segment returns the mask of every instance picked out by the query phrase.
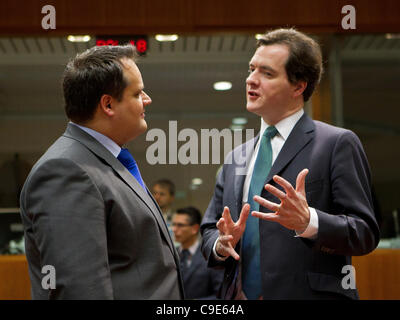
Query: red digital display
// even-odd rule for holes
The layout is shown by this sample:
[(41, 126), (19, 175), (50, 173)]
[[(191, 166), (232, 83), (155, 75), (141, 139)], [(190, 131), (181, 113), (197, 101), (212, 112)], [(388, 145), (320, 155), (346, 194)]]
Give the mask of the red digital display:
[(142, 55), (146, 53), (148, 48), (148, 41), (147, 36), (99, 36), (97, 37), (96, 38), (96, 46), (100, 46), (109, 45), (113, 46), (120, 45), (124, 45), (129, 43), (134, 46), (135, 46), (138, 52), (138, 53), (143, 54)]

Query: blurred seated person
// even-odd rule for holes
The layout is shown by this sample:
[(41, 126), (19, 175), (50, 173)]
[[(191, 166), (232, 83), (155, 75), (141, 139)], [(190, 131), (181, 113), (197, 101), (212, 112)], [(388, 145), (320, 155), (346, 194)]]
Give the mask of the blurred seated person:
[(186, 299), (205, 299), (209, 300), (216, 299), (216, 295), (222, 282), (224, 270), (212, 269), (207, 267), (207, 263), (201, 252), (199, 234), (199, 230), (202, 217), (200, 211), (193, 207), (189, 207), (178, 209), (172, 218), (172, 228), (176, 242), (180, 243), (178, 250), (181, 262), (181, 269), (183, 280)]
[(163, 214), (165, 220), (169, 225), (171, 222), (173, 213), (172, 208), (172, 204), (174, 200), (175, 192), (175, 186), (173, 182), (167, 179), (160, 179), (153, 184), (152, 188), (152, 192), (153, 196), (157, 202)]

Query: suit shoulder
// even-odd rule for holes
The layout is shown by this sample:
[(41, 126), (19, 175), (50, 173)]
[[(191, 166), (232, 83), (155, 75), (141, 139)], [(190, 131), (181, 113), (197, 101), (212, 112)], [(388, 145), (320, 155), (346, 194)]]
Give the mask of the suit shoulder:
[(39, 159), (32, 168), (27, 180), (28, 182), (32, 176), (39, 174), (44, 175), (48, 175), (58, 171), (68, 174), (79, 172), (81, 173), (85, 171), (81, 162), (82, 157), (84, 154), (87, 158), (90, 153), (83, 145), (76, 141), (62, 136), (53, 143)]
[(323, 131), (324, 131), (331, 134), (342, 134), (345, 132), (350, 131), (350, 130), (332, 125), (321, 121), (315, 120), (313, 120), (316, 130)]
[(349, 129), (339, 127), (323, 122), (315, 120), (314, 119), (315, 128), (317, 135), (322, 135), (328, 137), (337, 137), (335, 138), (344, 137), (350, 137), (358, 139), (357, 135), (352, 131)]
[(92, 157), (92, 154), (88, 148), (78, 141), (65, 136), (61, 136), (52, 144), (36, 163), (35, 166), (39, 166), (46, 162), (51, 161), (62, 161), (74, 163), (78, 166), (82, 163), (82, 159), (88, 159)]
[(44, 181), (48, 181), (51, 179), (58, 178), (61, 176), (78, 176), (82, 177), (87, 175), (86, 171), (77, 163), (71, 159), (60, 157), (50, 156), (52, 157), (42, 157), (33, 167), (26, 180), (25, 185), (29, 185), (32, 180)]
[(315, 125), (315, 129), (316, 137), (318, 141), (326, 146), (329, 145), (335, 149), (339, 147), (345, 146), (349, 146), (354, 149), (363, 150), (362, 142), (356, 134), (352, 131), (348, 129), (342, 128), (335, 126), (319, 121), (314, 121)]

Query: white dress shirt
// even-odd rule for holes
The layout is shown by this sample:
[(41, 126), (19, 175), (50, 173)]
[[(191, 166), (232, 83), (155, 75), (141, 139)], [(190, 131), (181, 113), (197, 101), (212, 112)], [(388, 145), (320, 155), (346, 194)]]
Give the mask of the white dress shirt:
[[(275, 126), (278, 132), (271, 140), (272, 156), (272, 165), (273, 165), (286, 140), (289, 136), (292, 130), (298, 121), (304, 114), (304, 110), (300, 108), (300, 110), (277, 123)], [(247, 204), (249, 188), (254, 167), (260, 146), (261, 136), (267, 128), (268, 124), (267, 125), (261, 117), (260, 137), (258, 140), (246, 171), (246, 176), (243, 188), (243, 193), (242, 202)], [(313, 239), (316, 237), (318, 230), (318, 216), (314, 208), (309, 207), (310, 211), (310, 219), (309, 224), (305, 230), (300, 230), (296, 231), (296, 237), (301, 237)], [(224, 260), (227, 258), (222, 258), (216, 254), (215, 248), (217, 241), (215, 241), (213, 250), (215, 257), (219, 260)], [(297, 232), (303, 232), (300, 234)]]

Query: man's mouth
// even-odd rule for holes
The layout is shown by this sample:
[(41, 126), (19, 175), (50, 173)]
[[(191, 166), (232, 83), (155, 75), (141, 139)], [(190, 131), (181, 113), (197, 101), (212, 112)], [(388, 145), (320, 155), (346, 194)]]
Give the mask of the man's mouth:
[(255, 91), (249, 90), (248, 93), (249, 98), (251, 99), (255, 99), (259, 97), (259, 94)]

